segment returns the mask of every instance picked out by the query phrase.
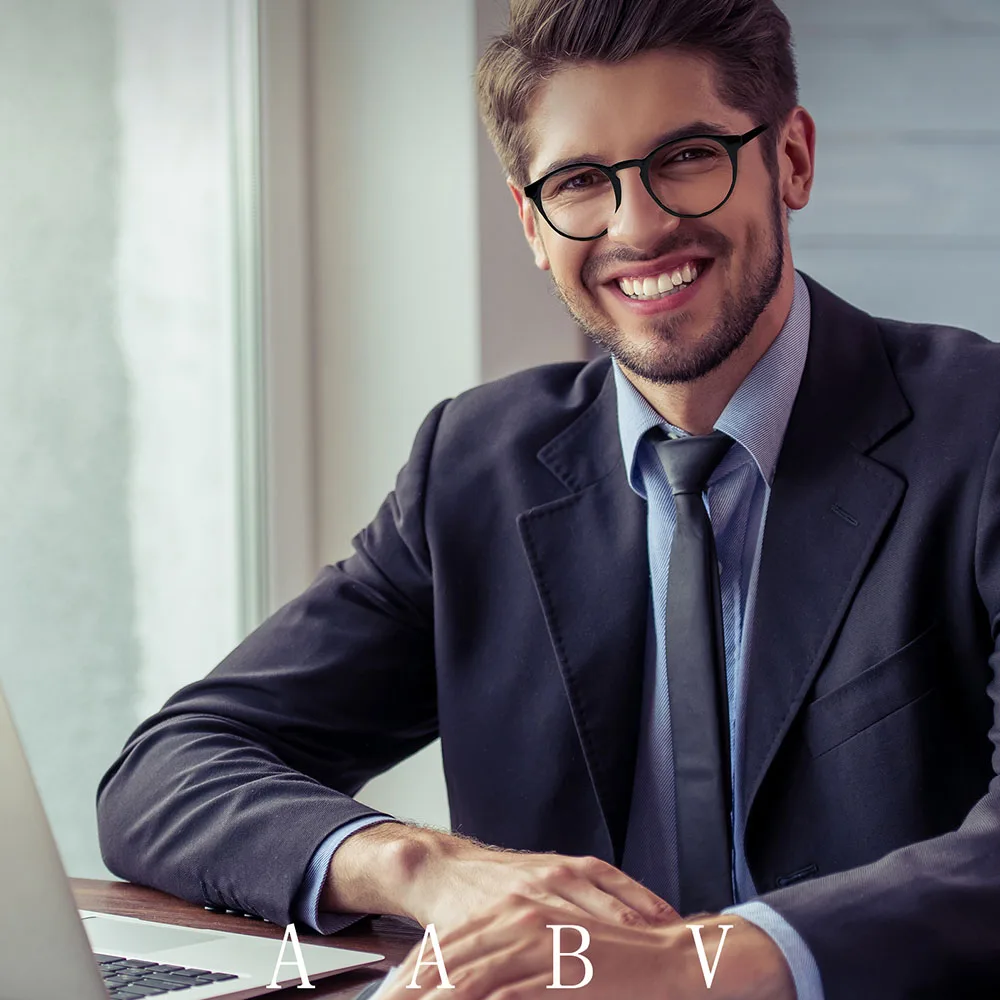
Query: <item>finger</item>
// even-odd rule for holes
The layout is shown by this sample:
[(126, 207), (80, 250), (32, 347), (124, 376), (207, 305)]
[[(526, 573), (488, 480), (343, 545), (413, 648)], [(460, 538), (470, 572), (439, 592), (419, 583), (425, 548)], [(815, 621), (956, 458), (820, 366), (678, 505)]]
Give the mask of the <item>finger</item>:
[(584, 859), (590, 867), (590, 876), (595, 885), (653, 923), (667, 923), (679, 920), (680, 916), (672, 906), (649, 889), (612, 866), (599, 861), (595, 865), (591, 864), (595, 859)]
[(433, 991), (439, 988), (444, 988), (436, 969), (423, 967), (414, 975), (414, 969), (400, 967), (377, 994), (378, 1000), (412, 1000), (415, 989), (428, 990)]
[(574, 880), (566, 883), (555, 892), (556, 898), (544, 900), (565, 908), (571, 907), (587, 917), (624, 926), (648, 926), (653, 922), (646, 914), (630, 905), (614, 894), (610, 893), (600, 886), (588, 881)]
[(493, 984), (488, 981), (478, 982), (468, 985), (463, 992), (457, 994), (454, 1000), (496, 1000), (496, 997), (505, 997), (528, 1000), (548, 996), (545, 991), (553, 989), (550, 969), (549, 972), (524, 979), (511, 979), (499, 984)]
[[(540, 940), (522, 938), (500, 947), (496, 941), (488, 952), (463, 958), (459, 947), (451, 949), (447, 957), (450, 978), (455, 989), (454, 1000), (485, 1000), (494, 996), (498, 990), (506, 990), (537, 981), (544, 987), (550, 986), (552, 974), (551, 944)], [(545, 996), (545, 993), (525, 993), (524, 996)]]
[(411, 982), (420, 952), (420, 944), (414, 946), (399, 965), (386, 977), (382, 991), (378, 993), (378, 1000), (404, 1000), (412, 996), (412, 991), (407, 990), (407, 984)]
[[(488, 909), (482, 910), (449, 929), (439, 936), (442, 949), (448, 950), (470, 937), (484, 934), (488, 935), (487, 940), (496, 944), (517, 940), (525, 928), (525, 923), (531, 923), (540, 911), (551, 911), (552, 918), (570, 922), (589, 915), (585, 910), (555, 893), (549, 892), (540, 884), (527, 887), (521, 892), (510, 892), (496, 900)], [(511, 934), (503, 933), (510, 928)]]
[(569, 859), (553, 868), (544, 883), (548, 892), (578, 907), (592, 916), (629, 926), (666, 923), (679, 918), (675, 911), (662, 899), (612, 866), (595, 858)]

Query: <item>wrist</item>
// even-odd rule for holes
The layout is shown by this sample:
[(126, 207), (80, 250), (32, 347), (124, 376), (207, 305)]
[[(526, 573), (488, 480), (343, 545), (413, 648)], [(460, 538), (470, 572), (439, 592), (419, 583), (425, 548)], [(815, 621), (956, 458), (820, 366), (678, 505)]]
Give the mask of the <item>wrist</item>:
[(348, 838), (333, 855), (321, 898), (320, 908), (332, 912), (374, 913), (416, 917), (410, 899), (419, 898), (419, 881), (433, 860), (446, 852), (441, 841), (455, 839), (446, 834), (397, 822), (385, 822), (362, 830)]
[(384, 878), (383, 857), (393, 843), (407, 836), (410, 828), (399, 822), (384, 822), (365, 828), (349, 836), (337, 849), (331, 859), (320, 897), (319, 910), (336, 913), (399, 913), (391, 897), (391, 884)]
[[(715, 955), (721, 935), (720, 925), (732, 924), (734, 928), (727, 934), (714, 985), (718, 990), (718, 996), (738, 998), (742, 1000), (796, 1000), (796, 991), (790, 969), (780, 948), (766, 932), (751, 922), (732, 913), (700, 918), (688, 919), (684, 923), (706, 924), (703, 934), (710, 965)], [(692, 940), (692, 952), (696, 948)]]

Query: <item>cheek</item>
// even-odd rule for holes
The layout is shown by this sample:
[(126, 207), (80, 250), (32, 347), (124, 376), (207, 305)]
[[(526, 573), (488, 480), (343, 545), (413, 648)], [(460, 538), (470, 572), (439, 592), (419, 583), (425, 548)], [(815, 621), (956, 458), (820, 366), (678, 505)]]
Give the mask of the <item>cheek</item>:
[(600, 289), (599, 269), (594, 266), (590, 261), (586, 250), (573, 252), (572, 248), (564, 254), (559, 264), (564, 283), (569, 283), (572, 287), (592, 296), (596, 297)]
[(566, 253), (553, 253), (549, 258), (551, 273), (553, 279), (559, 287), (575, 295), (586, 294), (590, 290), (588, 285), (584, 280), (582, 269), (582, 262), (574, 256)]

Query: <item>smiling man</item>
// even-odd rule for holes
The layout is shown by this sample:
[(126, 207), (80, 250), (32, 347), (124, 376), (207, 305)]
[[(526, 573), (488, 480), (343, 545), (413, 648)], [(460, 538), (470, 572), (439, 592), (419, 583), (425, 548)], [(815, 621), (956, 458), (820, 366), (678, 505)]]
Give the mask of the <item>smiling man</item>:
[[(811, 185), (815, 129), (808, 112), (797, 106), (787, 117), (774, 108), (772, 124), (726, 106), (716, 94), (714, 68), (704, 55), (656, 51), (637, 54), (623, 64), (578, 66), (561, 70), (541, 89), (532, 106), (530, 132), (538, 137), (529, 174), (539, 179), (521, 188), (509, 181), (537, 267), (550, 270), (556, 290), (582, 329), (616, 359), (619, 369), (669, 422), (697, 434), (709, 429), (739, 385), (774, 340), (789, 314), (796, 286), (783, 207), (804, 208)], [(781, 177), (773, 154), (768, 158), (755, 143), (781, 148), (785, 158)], [(643, 151), (646, 161), (619, 157)]]
[[(591, 999), (706, 996), (706, 957), (716, 998), (982, 997), (1000, 991), (1000, 653), (1000, 348), (971, 332), (872, 318), (793, 268), (788, 213), (806, 206), (814, 177), (815, 124), (799, 103), (787, 20), (770, 0), (512, 0), (510, 33), (490, 45), (477, 71), (481, 113), (508, 179), (530, 249), (574, 319), (611, 357), (526, 371), (442, 403), (426, 419), (392, 493), (345, 562), (326, 568), (309, 590), (270, 619), (204, 680), (183, 690), (134, 734), (99, 790), (101, 846), (112, 871), (191, 899), (333, 931), (360, 913), (399, 913), (436, 925), (455, 1000), (546, 996), (552, 981), (552, 924), (586, 927), (594, 978), (578, 993)], [(417, 828), (372, 811), (350, 798), (368, 779), (441, 735), (455, 835)], [(412, 957), (388, 997), (412, 997), (407, 985), (437, 986), (439, 970)]]

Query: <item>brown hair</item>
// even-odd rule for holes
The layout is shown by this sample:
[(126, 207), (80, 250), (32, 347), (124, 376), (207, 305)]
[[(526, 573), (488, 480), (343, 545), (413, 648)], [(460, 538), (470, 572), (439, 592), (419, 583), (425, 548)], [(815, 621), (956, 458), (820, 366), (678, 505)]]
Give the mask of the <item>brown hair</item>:
[(476, 84), (479, 112), (505, 172), (522, 188), (530, 181), (527, 171), (531, 155), (530, 138), (526, 124), (532, 102), (542, 82), (561, 68), (581, 62), (618, 63), (647, 50), (673, 48), (709, 58), (716, 69), (716, 89), (722, 102), (773, 126), (762, 138), (764, 159), (773, 177), (777, 170), (777, 143), (781, 126), (798, 101), (798, 83), (788, 20), (772, 0), (511, 0), (508, 33), (492, 39), (477, 67)]

